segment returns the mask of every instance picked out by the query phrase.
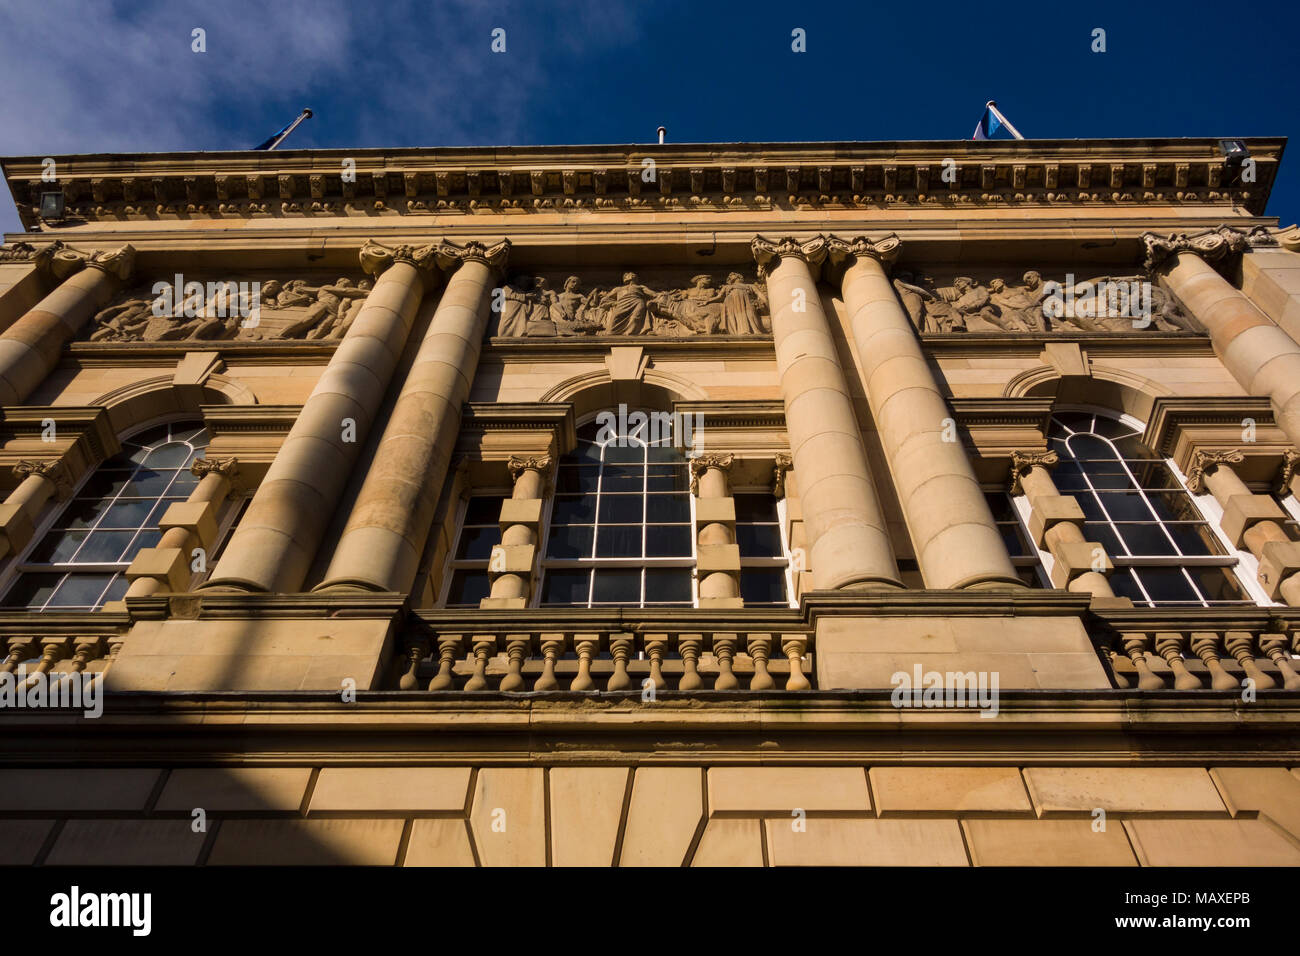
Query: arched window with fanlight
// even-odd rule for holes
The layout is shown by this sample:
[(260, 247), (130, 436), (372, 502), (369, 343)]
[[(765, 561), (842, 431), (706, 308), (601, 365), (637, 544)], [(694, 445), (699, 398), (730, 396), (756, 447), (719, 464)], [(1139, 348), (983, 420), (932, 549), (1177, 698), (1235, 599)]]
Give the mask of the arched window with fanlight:
[(88, 611), (123, 597), (129, 584), (124, 572), (140, 549), (155, 546), (162, 537), (157, 525), (170, 504), (185, 500), (198, 482), (190, 467), (208, 444), (208, 433), (200, 422), (187, 421), (154, 426), (123, 439), (120, 452), (100, 465), (61, 508), (16, 565), (16, 573), (2, 603), (6, 606), (34, 610)]
[(539, 596), (541, 606), (691, 606), (694, 602), (695, 541), (689, 471), (685, 457), (668, 436), (656, 440), (646, 428), (602, 429), (594, 421), (579, 429), (576, 449), (559, 462), (543, 561)]
[[(1173, 467), (1142, 444), (1140, 425), (1092, 411), (1060, 411), (1052, 416), (1048, 447), (1060, 456), (1052, 476), (1061, 495), (1074, 496), (1085, 516), (1084, 537), (1103, 546), (1115, 567), (1109, 583), (1117, 596), (1130, 598), (1136, 606), (1202, 606), (1253, 603), (1236, 574), (1237, 559), (1199, 510)], [(1040, 553), (1046, 562), (1051, 555)]]

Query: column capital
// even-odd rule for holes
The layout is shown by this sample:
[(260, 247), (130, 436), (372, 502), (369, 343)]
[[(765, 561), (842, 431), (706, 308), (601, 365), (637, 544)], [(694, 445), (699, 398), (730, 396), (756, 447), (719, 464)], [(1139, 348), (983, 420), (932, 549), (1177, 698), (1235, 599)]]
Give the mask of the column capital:
[(1014, 495), (1020, 493), (1022, 478), (1034, 467), (1042, 467), (1048, 470), (1053, 469), (1059, 462), (1059, 455), (1054, 451), (1012, 451), (1011, 477), (1010, 492)]
[(791, 258), (799, 258), (812, 268), (820, 265), (827, 255), (827, 241), (825, 236), (819, 234), (803, 239), (789, 236), (774, 240), (761, 236), (756, 236), (751, 243), (751, 251), (759, 267), (765, 270), (774, 259)]
[(846, 239), (833, 235), (827, 237), (828, 252), (832, 263), (837, 266), (848, 265), (850, 258), (871, 258), (880, 263), (887, 271), (901, 252), (902, 239), (892, 233), (877, 240), (862, 236)]
[(1283, 452), (1283, 463), (1274, 486), (1274, 493), (1281, 497), (1291, 493), (1291, 484), (1300, 465), (1300, 451), (1290, 447)]
[(191, 473), (201, 479), (210, 474), (216, 474), (226, 479), (230, 486), (228, 497), (235, 499), (246, 497), (251, 493), (238, 480), (240, 474), (238, 464), (238, 459), (232, 456), (217, 458), (196, 458), (191, 465)]
[(711, 468), (725, 471), (729, 471), (734, 461), (734, 454), (727, 453), (706, 452), (688, 459), (691, 474), (690, 493), (697, 496), (699, 489), (699, 480), (703, 473)]
[(90, 253), (85, 262), (86, 267), (97, 269), (124, 282), (130, 278), (134, 270), (136, 251), (130, 244), (126, 244), (109, 252), (97, 251)]
[(24, 459), (17, 462), (13, 470), (15, 475), (25, 478), (32, 475), (36, 475), (49, 481), (54, 488), (57, 500), (64, 500), (71, 495), (74, 483), (70, 472), (65, 462), (61, 459)]
[(480, 261), (493, 270), (499, 272), (505, 269), (511, 244), (510, 240), (504, 238), (494, 243), (490, 244), (475, 240), (459, 245), (443, 238), (437, 245), (436, 254), (438, 265), (445, 271), (450, 272), (464, 262), (471, 261)]
[(436, 248), (433, 244), (418, 247), (408, 244), (398, 245), (390, 248), (369, 238), (359, 251), (359, 256), (363, 271), (372, 276), (377, 277), (395, 262), (406, 262), (423, 271), (431, 271), (435, 264)]
[(1193, 455), (1190, 466), (1186, 474), (1187, 487), (1194, 494), (1201, 494), (1205, 489), (1204, 480), (1206, 472), (1225, 464), (1237, 464), (1245, 461), (1245, 454), (1239, 449), (1228, 449), (1220, 450), (1198, 449)]
[(1300, 225), (1293, 224), (1293, 225), (1284, 229), (1277, 230), (1273, 235), (1275, 239), (1282, 248), (1292, 252), (1296, 252), (1300, 253)]
[(517, 482), (521, 474), (527, 470), (542, 472), (549, 470), (553, 462), (552, 457), (548, 455), (538, 456), (512, 456), (508, 460), (507, 465), (513, 481)]
[(1256, 227), (1247, 232), (1226, 225), (1195, 234), (1170, 234), (1164, 237), (1147, 231), (1140, 236), (1145, 252), (1144, 267), (1148, 273), (1154, 273), (1169, 259), (1183, 252), (1193, 253), (1209, 264), (1220, 267), (1231, 262), (1248, 248), (1276, 245), (1277, 241), (1264, 226)]
[(115, 250), (106, 252), (97, 250), (86, 252), (73, 248), (61, 240), (56, 240), (31, 254), (31, 260), (37, 268), (60, 282), (88, 265), (124, 281), (128, 280), (134, 268), (135, 248), (127, 244)]
[(785, 484), (787, 473), (793, 469), (793, 458), (791, 454), (782, 452), (777, 452), (774, 457), (773, 480), (773, 495), (777, 498), (785, 497)]

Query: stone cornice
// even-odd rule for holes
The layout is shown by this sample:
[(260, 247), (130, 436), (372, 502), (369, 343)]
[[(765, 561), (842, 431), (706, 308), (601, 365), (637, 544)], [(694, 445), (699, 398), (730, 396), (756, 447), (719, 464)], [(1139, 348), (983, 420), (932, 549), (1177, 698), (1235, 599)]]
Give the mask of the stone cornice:
[[(33, 226), (40, 193), (59, 185), (69, 198), (70, 215), (89, 221), (124, 217), (345, 215), (352, 210), (384, 215), (471, 213), (484, 209), (545, 210), (586, 209), (754, 209), (809, 206), (956, 205), (1023, 203), (1072, 206), (1098, 203), (1164, 204), (1198, 202), (1245, 204), (1258, 214), (1264, 209), (1285, 141), (1262, 138), (1246, 141), (1256, 164), (1256, 183), (1229, 183), (1218, 139), (1048, 140), (1010, 142), (637, 145), (589, 147), (464, 148), (90, 155), (54, 157), (61, 179), (53, 184), (41, 181), (43, 157), (11, 158), (1, 164), (25, 226)], [(643, 176), (645, 159), (654, 160), (654, 179)], [(344, 160), (351, 161), (355, 176), (344, 177)], [(958, 174), (951, 184), (942, 175), (949, 167)]]
[(1269, 399), (1246, 396), (1206, 397), (1157, 396), (1154, 401), (1143, 438), (1143, 443), (1164, 457), (1174, 453), (1179, 430), (1190, 425), (1220, 425), (1240, 428), (1243, 419), (1251, 419), (1259, 427), (1274, 425), (1274, 415)]

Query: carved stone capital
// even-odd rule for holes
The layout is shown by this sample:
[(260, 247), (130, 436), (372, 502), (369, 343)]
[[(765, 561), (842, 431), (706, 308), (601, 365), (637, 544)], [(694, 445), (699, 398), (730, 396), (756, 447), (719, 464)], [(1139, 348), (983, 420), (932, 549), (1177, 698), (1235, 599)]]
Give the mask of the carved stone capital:
[(1252, 246), (1268, 245), (1277, 242), (1269, 234), (1258, 227), (1247, 233), (1228, 226), (1221, 226), (1215, 229), (1193, 235), (1181, 234), (1171, 234), (1163, 237), (1153, 233), (1144, 233), (1140, 237), (1145, 249), (1144, 268), (1151, 274), (1169, 259), (1182, 252), (1194, 253), (1210, 264), (1221, 268)]
[(196, 458), (191, 465), (191, 473), (201, 479), (210, 474), (217, 474), (227, 479), (230, 486), (228, 497), (235, 499), (247, 497), (250, 492), (239, 479), (240, 475), (237, 458), (233, 457), (217, 458)]
[(505, 269), (511, 244), (510, 239), (503, 239), (490, 245), (476, 240), (472, 240), (460, 245), (444, 239), (436, 246), (436, 255), (439, 266), (446, 272), (451, 272), (462, 263), (468, 261), (482, 261), (497, 273)]
[(31, 261), (41, 268), (40, 258), (44, 256), (47, 260), (58, 247), (62, 247), (63, 243), (60, 239), (39, 249), (30, 243), (23, 241), (0, 246), (0, 262), (12, 262)]
[(36, 475), (49, 481), (54, 487), (56, 500), (64, 500), (71, 495), (74, 483), (70, 471), (62, 459), (22, 459), (14, 467), (14, 474), (23, 478)]
[(774, 455), (773, 484), (773, 493), (776, 498), (781, 498), (785, 496), (785, 484), (787, 473), (793, 469), (793, 458), (789, 453), (779, 452)]
[(1059, 455), (1054, 451), (1012, 451), (1011, 479), (1010, 490), (1013, 495), (1021, 493), (1021, 479), (1035, 467), (1042, 467), (1049, 470), (1053, 469), (1059, 462)]
[(97, 269), (125, 283), (130, 277), (134, 269), (136, 250), (128, 243), (115, 250), (106, 252), (96, 251), (90, 254), (85, 263), (87, 267)]
[(1198, 449), (1194, 454), (1186, 476), (1187, 487), (1193, 494), (1199, 494), (1206, 490), (1204, 483), (1205, 474), (1222, 464), (1238, 464), (1245, 460), (1245, 454), (1239, 449), (1216, 450)]
[(1300, 452), (1295, 449), (1285, 449), (1283, 463), (1274, 486), (1274, 493), (1281, 497), (1291, 493), (1291, 484), (1300, 465)]
[(894, 233), (876, 240), (863, 236), (846, 239), (832, 235), (827, 238), (828, 253), (833, 264), (838, 267), (851, 265), (853, 260), (860, 258), (871, 258), (880, 263), (887, 271), (901, 252), (902, 240)]
[(541, 456), (510, 456), (507, 465), (513, 482), (517, 482), (521, 474), (528, 469), (543, 473), (549, 470), (554, 460), (548, 455)]
[(819, 266), (827, 256), (827, 241), (824, 236), (818, 235), (810, 238), (800, 239), (789, 237), (773, 240), (758, 235), (751, 241), (751, 251), (760, 268), (769, 271), (769, 264), (778, 259), (789, 258), (800, 258), (811, 267)]
[(690, 490), (691, 494), (697, 495), (699, 490), (699, 480), (704, 472), (712, 468), (729, 471), (734, 461), (734, 453), (710, 453), (701, 454), (689, 459), (689, 463), (691, 475)]
[(1285, 229), (1277, 231), (1274, 235), (1275, 240), (1282, 248), (1292, 252), (1300, 253), (1300, 225), (1293, 225)]
[(405, 244), (390, 248), (373, 240), (367, 240), (359, 252), (359, 256), (363, 271), (377, 278), (381, 274), (395, 262), (406, 262), (423, 271), (431, 272), (436, 262), (436, 248), (432, 245), (417, 247)]

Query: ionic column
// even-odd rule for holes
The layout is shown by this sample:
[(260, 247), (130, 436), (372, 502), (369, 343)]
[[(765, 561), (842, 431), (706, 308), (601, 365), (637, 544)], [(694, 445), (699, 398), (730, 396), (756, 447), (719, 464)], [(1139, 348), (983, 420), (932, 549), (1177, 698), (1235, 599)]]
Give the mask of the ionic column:
[(873, 589), (902, 587), (887, 528), (872, 480), (860, 427), (813, 273), (825, 257), (825, 239), (821, 236), (805, 241), (788, 238), (773, 242), (758, 236), (751, 247), (761, 268), (768, 269), (767, 282), (777, 363), (794, 466), (798, 473), (813, 584), (818, 589)]
[(463, 403), (468, 399), (489, 317), (494, 280), (508, 257), (508, 239), (489, 246), (473, 241), (463, 247), (444, 241), (437, 246), (437, 261), (450, 278), (394, 406), (323, 582), (316, 589), (342, 587), (375, 591), (407, 591), (412, 587), (459, 430)]
[(739, 585), (740, 558), (735, 536), (735, 506), (728, 487), (729, 471), (735, 457), (730, 454), (706, 453), (691, 459), (691, 492), (696, 495), (697, 571), (699, 578), (699, 603), (701, 607), (743, 607)]
[(1030, 532), (1036, 546), (1052, 554), (1054, 561), (1052, 581), (1055, 586), (1101, 598), (1114, 599), (1115, 595), (1106, 577), (1114, 568), (1102, 545), (1087, 541), (1082, 530), (1085, 517), (1074, 496), (1060, 496), (1049, 471), (1060, 461), (1056, 452), (1012, 452), (1011, 494), (1024, 493), (1031, 505)]
[(1271, 398), (1279, 424), (1292, 441), (1300, 444), (1300, 347), (1210, 264), (1231, 262), (1252, 244), (1248, 236), (1227, 226), (1194, 236), (1180, 235), (1162, 237), (1146, 232), (1142, 237), (1146, 250), (1145, 267), (1155, 277), (1160, 279), (1208, 332), (1215, 352), (1225, 366), (1247, 393)]
[(547, 476), (552, 465), (551, 456), (513, 456), (507, 461), (513, 484), (511, 497), (503, 501), (500, 516), (501, 544), (494, 548), (489, 566), (490, 594), (479, 603), (482, 608), (523, 608), (528, 606), (534, 583), (542, 506), (548, 490)]
[(291, 593), (301, 587), (399, 361), (425, 289), (433, 280), (434, 248), (401, 246), (391, 250), (370, 241), (360, 252), (363, 270), (378, 277), (359, 314), (341, 341), (268, 470), (212, 576), (202, 587)]
[(23, 476), (23, 480), (0, 507), (0, 559), (20, 552), (32, 538), (35, 524), (44, 506), (53, 495), (58, 500), (65, 500), (71, 493), (73, 482), (66, 466), (60, 459), (46, 460), (22, 460), (13, 468), (16, 475)]
[(54, 277), (62, 280), (59, 285), (0, 335), (0, 405), (21, 404), (41, 383), (58, 362), (64, 345), (75, 336), (87, 320), (117, 292), (133, 271), (135, 251), (131, 245), (125, 245), (113, 252), (94, 252), (88, 255), (66, 248), (59, 249), (48, 262)]
[(201, 479), (185, 502), (174, 503), (167, 508), (158, 524), (163, 533), (158, 545), (140, 550), (125, 573), (131, 583), (124, 597), (141, 597), (161, 591), (184, 591), (197, 569), (194, 549), (202, 549), (204, 564), (217, 543), (220, 510), (229, 495), (238, 472), (237, 460), (232, 457), (219, 459), (198, 458), (192, 463), (190, 471)]
[(1245, 461), (1245, 454), (1238, 449), (1220, 450), (1197, 449), (1193, 457), (1187, 475), (1187, 487), (1194, 493), (1210, 492), (1224, 511), (1219, 526), (1235, 547), (1248, 549), (1260, 562), (1257, 579), (1271, 598), (1293, 606), (1300, 605), (1300, 544), (1293, 541), (1283, 528), (1288, 515), (1270, 495), (1254, 495), (1231, 466)]
[(902, 242), (894, 235), (876, 242), (860, 237), (846, 241), (831, 236), (827, 241), (833, 259), (845, 269), (842, 280), (843, 295), (870, 405), (927, 587), (945, 589), (980, 587), (1024, 587), (1014, 569), (962, 443), (954, 440), (952, 416), (930, 369), (911, 322), (898, 301), (886, 270), (896, 257)]

